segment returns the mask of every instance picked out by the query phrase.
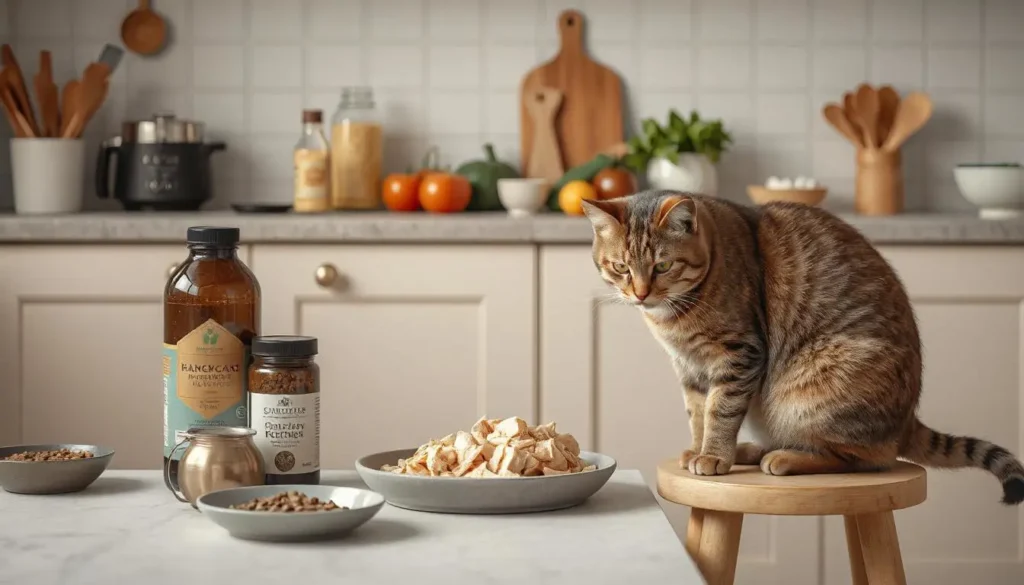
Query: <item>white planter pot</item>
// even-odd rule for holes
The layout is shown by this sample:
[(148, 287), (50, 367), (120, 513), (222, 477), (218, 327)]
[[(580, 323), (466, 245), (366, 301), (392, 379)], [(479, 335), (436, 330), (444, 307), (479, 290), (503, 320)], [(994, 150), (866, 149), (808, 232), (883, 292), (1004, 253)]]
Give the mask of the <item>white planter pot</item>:
[(718, 185), (716, 168), (706, 156), (692, 153), (684, 153), (679, 155), (679, 164), (674, 164), (667, 159), (660, 157), (652, 158), (647, 169), (647, 178), (650, 188), (690, 192), (712, 196), (717, 196)]

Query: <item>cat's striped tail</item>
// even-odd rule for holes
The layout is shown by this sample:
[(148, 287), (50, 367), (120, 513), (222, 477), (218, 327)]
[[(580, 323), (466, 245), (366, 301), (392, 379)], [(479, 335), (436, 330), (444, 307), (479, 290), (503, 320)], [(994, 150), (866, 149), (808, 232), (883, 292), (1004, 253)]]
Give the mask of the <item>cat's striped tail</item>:
[(954, 468), (973, 467), (986, 470), (996, 476), (1002, 484), (1004, 493), (1003, 504), (1016, 505), (1024, 502), (1024, 464), (1005, 449), (988, 441), (972, 437), (951, 435), (933, 430), (916, 419), (913, 428), (901, 450), (900, 456), (912, 462), (933, 468)]

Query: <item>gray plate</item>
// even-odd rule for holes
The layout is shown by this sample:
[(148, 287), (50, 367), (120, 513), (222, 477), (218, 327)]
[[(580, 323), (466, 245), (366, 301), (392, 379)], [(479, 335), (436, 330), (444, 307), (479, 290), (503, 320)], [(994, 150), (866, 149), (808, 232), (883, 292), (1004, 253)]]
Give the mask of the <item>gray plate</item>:
[(616, 461), (608, 456), (590, 452), (581, 452), (581, 458), (589, 464), (597, 465), (597, 470), (566, 475), (508, 478), (429, 477), (399, 474), (379, 471), (384, 464), (395, 465), (399, 459), (411, 456), (416, 450), (406, 449), (365, 456), (356, 462), (356, 470), (364, 482), (373, 490), (383, 495), (389, 504), (406, 509), (428, 512), (471, 514), (503, 514), (548, 511), (572, 507), (583, 502), (604, 486), (616, 468)]
[[(92, 484), (106, 469), (113, 457), (114, 451), (108, 448), (92, 445), (68, 444), (37, 444), (0, 447), (0, 487), (10, 493), (42, 495), (68, 493), (80, 491)], [(65, 449), (93, 452), (94, 458), (65, 461), (26, 462), (2, 460), (8, 456), (27, 451), (45, 451)]]
[[(384, 499), (381, 495), (362, 489), (321, 485), (268, 485), (226, 489), (205, 494), (197, 500), (198, 509), (212, 521), (225, 529), (233, 536), (241, 539), (280, 542), (314, 540), (344, 536), (370, 519), (383, 507)], [(309, 496), (350, 508), (346, 510), (298, 513), (262, 512), (229, 509), (231, 505), (239, 504), (258, 497), (266, 497), (293, 490), (302, 492)]]

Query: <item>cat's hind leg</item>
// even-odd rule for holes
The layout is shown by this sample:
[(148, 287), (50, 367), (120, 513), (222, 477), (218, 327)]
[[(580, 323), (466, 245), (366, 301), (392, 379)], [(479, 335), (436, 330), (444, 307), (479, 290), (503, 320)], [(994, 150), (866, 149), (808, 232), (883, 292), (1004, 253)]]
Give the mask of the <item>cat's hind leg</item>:
[(760, 464), (763, 458), (770, 450), (758, 444), (751, 442), (745, 442), (737, 444), (736, 458), (735, 463), (741, 465), (756, 465)]
[(893, 443), (875, 447), (823, 445), (813, 450), (780, 449), (766, 453), (759, 464), (764, 474), (780, 476), (793, 475), (841, 473), (887, 469), (897, 461), (897, 445)]

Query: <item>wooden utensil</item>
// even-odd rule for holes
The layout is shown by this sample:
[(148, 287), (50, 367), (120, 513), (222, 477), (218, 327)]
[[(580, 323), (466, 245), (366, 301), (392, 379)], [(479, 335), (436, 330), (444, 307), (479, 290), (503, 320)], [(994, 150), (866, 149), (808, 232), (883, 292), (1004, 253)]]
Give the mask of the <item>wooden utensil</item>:
[(879, 139), (882, 144), (887, 139), (892, 127), (900, 101), (899, 95), (893, 87), (889, 85), (884, 85), (878, 89), (879, 99)]
[(556, 118), (563, 101), (563, 94), (559, 89), (543, 87), (534, 89), (525, 96), (527, 110), (532, 120), (534, 132), (530, 158), (525, 175), (532, 178), (543, 178), (553, 185), (565, 172), (559, 147), (556, 128)]
[(67, 82), (64, 87), (61, 94), (61, 119), (60, 136), (63, 136), (74, 113), (78, 93), (80, 85), (80, 81), (76, 79)]
[(828, 122), (852, 143), (859, 148), (863, 148), (864, 144), (862, 135), (850, 122), (842, 108), (838, 104), (831, 103), (826, 105), (823, 111), (823, 115)]
[(70, 121), (62, 134), (62, 138), (76, 138), (80, 136), (86, 123), (99, 108), (105, 98), (107, 91), (107, 81), (111, 70), (107, 65), (95, 62), (86, 67), (72, 106), (73, 111)]
[(139, 0), (138, 8), (130, 13), (122, 23), (121, 32), (122, 41), (127, 48), (141, 55), (151, 55), (160, 51), (164, 46), (166, 40), (167, 30), (166, 22), (155, 12), (150, 7), (150, 0)]
[(563, 94), (563, 105), (556, 119), (556, 134), (565, 167), (572, 168), (590, 160), (603, 150), (624, 140), (623, 127), (622, 81), (612, 70), (595, 62), (587, 55), (583, 46), (584, 18), (578, 11), (568, 10), (560, 14), (558, 21), (561, 41), (559, 53), (551, 60), (527, 73), (520, 86), (521, 97), (520, 102), (521, 148), (523, 169), (529, 169), (534, 141), (534, 123), (526, 108), (528, 92), (540, 87), (548, 87), (560, 90)]
[(929, 120), (933, 110), (933, 105), (928, 95), (921, 92), (911, 92), (899, 104), (891, 129), (883, 145), (883, 149), (890, 152), (898, 150), (906, 140)]
[(40, 55), (40, 69), (34, 79), (34, 86), (41, 117), (41, 136), (50, 137), (58, 137), (60, 133), (59, 108), (58, 101), (58, 90), (52, 79), (52, 58), (50, 52), (43, 50)]
[(22, 115), (29, 124), (32, 136), (38, 136), (39, 132), (25, 83), (23, 74), (10, 45), (4, 44), (0, 50), (3, 66), (8, 70), (7, 81), (18, 108)]
[(35, 137), (33, 130), (24, 116), (21, 112), (16, 99), (13, 94), (11, 81), (12, 73), (8, 67), (4, 67), (0, 72), (0, 104), (2, 104), (6, 116), (14, 132), (16, 138), (22, 138)]
[(861, 123), (861, 127), (864, 134), (864, 144), (866, 148), (875, 148), (881, 145), (878, 136), (879, 97), (874, 88), (866, 84), (861, 84), (858, 88), (855, 98), (856, 102), (856, 109)]

